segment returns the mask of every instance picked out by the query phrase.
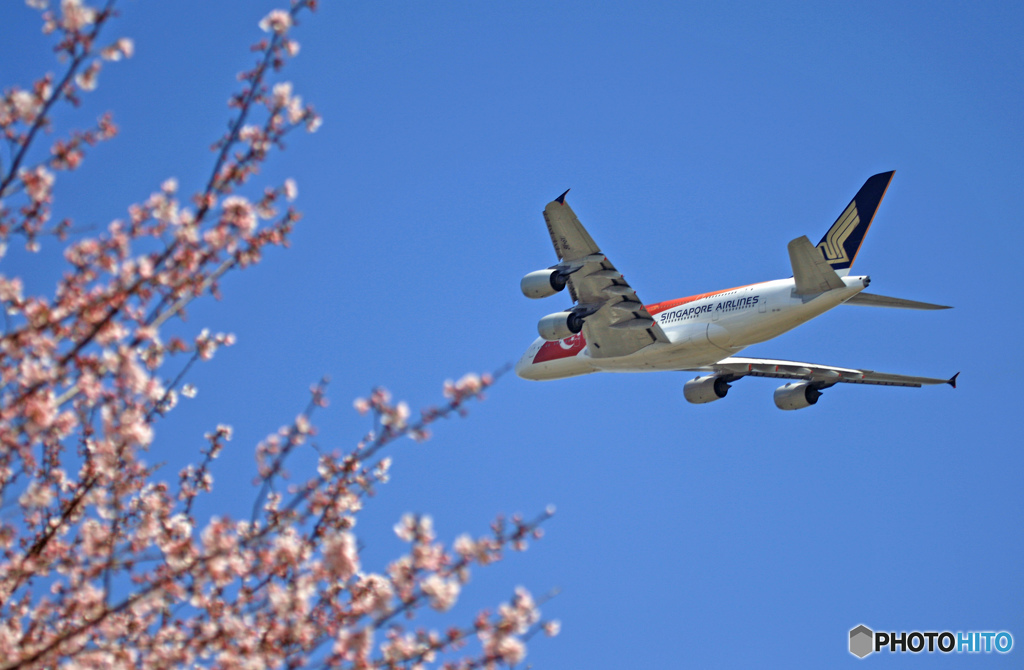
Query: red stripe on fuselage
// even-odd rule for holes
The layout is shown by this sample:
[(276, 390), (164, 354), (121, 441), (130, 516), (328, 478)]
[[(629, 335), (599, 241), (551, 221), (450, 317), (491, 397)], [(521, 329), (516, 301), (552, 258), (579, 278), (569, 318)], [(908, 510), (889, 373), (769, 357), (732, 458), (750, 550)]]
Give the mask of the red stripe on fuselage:
[(752, 286), (756, 284), (750, 284), (708, 293), (691, 296), (673, 300), (661, 302), (645, 306), (647, 310), (652, 316), (669, 309), (698, 300), (723, 294)]

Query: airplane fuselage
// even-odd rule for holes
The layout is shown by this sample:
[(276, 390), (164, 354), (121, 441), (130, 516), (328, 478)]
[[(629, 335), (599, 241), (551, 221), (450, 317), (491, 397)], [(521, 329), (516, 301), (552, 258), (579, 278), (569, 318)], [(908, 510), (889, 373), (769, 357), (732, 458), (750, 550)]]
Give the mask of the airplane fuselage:
[(668, 342), (655, 342), (629, 355), (616, 357), (592, 357), (582, 332), (562, 340), (548, 341), (538, 337), (514, 367), (518, 376), (531, 380), (551, 380), (599, 372), (631, 372), (679, 370), (713, 364), (750, 346), (771, 339), (796, 327), (845, 302), (863, 290), (871, 280), (866, 276), (846, 276), (841, 279), (846, 288), (830, 290), (811, 297), (796, 295), (794, 278), (774, 280), (647, 305), (647, 310), (668, 337)]
[(724, 398), (732, 384), (745, 377), (771, 377), (785, 382), (773, 392), (773, 401), (780, 410), (796, 410), (816, 405), (823, 391), (839, 384), (916, 387), (945, 384), (955, 388), (958, 373), (948, 378), (909, 375), (799, 361), (736, 355), (746, 348), (778, 336), (844, 303), (879, 307), (939, 311), (948, 306), (868, 293), (869, 277), (848, 275), (894, 172), (890, 171), (870, 176), (816, 246), (805, 234), (786, 244), (793, 276), (646, 305), (564, 201), (567, 191), (545, 206), (543, 215), (559, 263), (527, 274), (520, 280), (520, 290), (526, 298), (543, 299), (565, 291), (574, 304), (537, 321), (537, 338), (516, 364), (516, 375), (529, 380), (552, 380), (598, 372), (683, 371), (699, 375), (683, 383), (683, 394), (687, 402), (702, 405)]

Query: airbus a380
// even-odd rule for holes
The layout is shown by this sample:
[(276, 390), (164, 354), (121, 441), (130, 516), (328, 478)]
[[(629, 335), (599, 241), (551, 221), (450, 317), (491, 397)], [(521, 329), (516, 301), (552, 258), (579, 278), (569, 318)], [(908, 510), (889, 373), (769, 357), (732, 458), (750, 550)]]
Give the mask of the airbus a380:
[(514, 367), (518, 376), (530, 380), (551, 380), (599, 372), (690, 371), (699, 375), (684, 384), (684, 396), (690, 403), (708, 403), (725, 397), (731, 384), (744, 376), (773, 377), (788, 381), (773, 392), (776, 406), (785, 411), (804, 408), (817, 403), (823, 389), (842, 383), (916, 387), (945, 383), (955, 388), (957, 374), (948, 379), (911, 376), (799, 362), (736, 356), (743, 348), (772, 339), (842, 304), (926, 310), (945, 309), (949, 307), (867, 293), (869, 276), (850, 276), (850, 269), (895, 172), (870, 176), (816, 247), (803, 235), (787, 245), (794, 276), (646, 305), (593, 240), (564, 199), (568, 190), (545, 207), (544, 216), (559, 262), (549, 268), (529, 273), (521, 281), (521, 291), (529, 298), (546, 298), (567, 288), (575, 305), (540, 319), (537, 338)]

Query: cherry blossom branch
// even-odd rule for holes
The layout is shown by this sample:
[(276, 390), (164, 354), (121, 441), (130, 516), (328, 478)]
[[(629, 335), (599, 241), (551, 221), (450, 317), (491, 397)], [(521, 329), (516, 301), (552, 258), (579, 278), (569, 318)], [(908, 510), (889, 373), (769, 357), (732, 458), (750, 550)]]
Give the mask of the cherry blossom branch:
[[(98, 12), (81, 8), (76, 11), (73, 3), (69, 3), (70, 7), (63, 10), (62, 20), (58, 22), (51, 18), (47, 19), (46, 29), (51, 31), (58, 26), (66, 37), (54, 50), (67, 54), (71, 59), (66, 72), (56, 87), (47, 85), (51, 92), (43, 97), (41, 107), (34, 117), (25, 136), (16, 141), (20, 148), (13, 157), (6, 176), (0, 175), (0, 197), (8, 197), (11, 193), (9, 189), (38, 132), (48, 124), (48, 114), (52, 107), (63, 97), (75, 101), (71, 83), (78, 75), (78, 71), (87, 58), (94, 54), (92, 47), (106, 21), (114, 15), (113, 9), (117, 0), (108, 0), (104, 9)], [(82, 28), (87, 25), (93, 26), (88, 32), (82, 32)]]
[[(532, 520), (498, 517), (483, 537), (458, 536), (450, 547), (437, 541), (429, 517), (406, 515), (394, 529), (410, 550), (375, 573), (362, 565), (355, 527), (358, 514), (389, 476), (392, 459), (381, 451), (400, 437), (427, 440), (434, 421), (459, 414), (506, 371), (445, 382), (443, 403), (412, 418), (408, 405), (379, 388), (354, 406), (373, 417), (372, 430), (352, 449), (328, 452), (313, 444), (312, 412), (327, 405), (324, 382), (313, 386), (310, 403), (297, 418), (256, 447), (258, 470), (252, 516), (245, 520), (196, 517), (196, 499), (213, 493), (214, 465), (233, 431), (222, 424), (208, 434), (196, 461), (179, 469), (176, 487), (155, 478), (159, 467), (144, 462), (159, 419), (196, 390), (185, 382), (192, 367), (233, 342), (233, 336), (202, 330), (190, 344), (176, 336), (164, 342), (160, 330), (201, 295), (219, 297), (218, 283), (226, 272), (258, 263), (266, 246), (283, 246), (299, 215), (289, 204), (297, 193), (291, 179), (251, 200), (238, 192), (294, 128), (316, 129), (320, 118), (285, 83), (268, 81), (299, 48), (289, 35), (301, 9), (316, 9), (316, 0), (292, 0), (289, 10), (273, 10), (258, 25), (269, 35), (255, 46), (256, 64), (240, 75), (241, 89), (232, 99), (228, 131), (217, 143), (209, 182), (190, 201), (180, 202), (173, 178), (96, 238), (77, 239), (63, 251), (69, 267), (53, 296), (25, 296), (21, 278), (0, 275), (0, 300), (8, 327), (0, 338), (0, 497), (18, 512), (0, 517), (0, 668), (146, 666), (297, 667), (311, 664), (401, 669), (434, 662), (438, 654), (464, 654), (457, 667), (514, 666), (522, 660), (527, 639), (554, 624), (540, 619), (535, 601), (522, 589), (492, 614), (482, 611), (473, 623), (438, 631), (406, 631), (402, 622), (429, 608), (443, 613), (453, 607), (473, 568), (492, 564), (537, 538), (552, 509)], [(0, 245), (14, 231), (33, 239), (49, 218), (54, 170), (72, 170), (82, 161), (84, 147), (114, 134), (109, 116), (93, 131), (73, 131), (53, 144), (50, 157), (27, 169), (27, 157), (57, 99), (78, 100), (76, 91), (95, 88), (101, 61), (131, 56), (132, 42), (122, 39), (97, 51), (99, 29), (113, 14), (114, 0), (100, 12), (77, 0), (61, 0), (59, 13), (44, 13), (46, 28), (63, 36), (56, 49), (72, 61), (59, 83), (44, 77), (31, 92), (12, 90), (0, 98), (0, 131), (12, 146), (12, 161), (0, 191), (26, 201), (19, 211), (0, 208)], [(292, 483), (286, 468), (301, 446), (316, 451), (316, 471)], [(374, 645), (373, 631), (385, 629), (387, 638)], [(479, 651), (461, 652), (475, 635)], [(54, 229), (62, 234), (71, 229), (67, 219)]]
[(375, 429), (366, 435), (357, 448), (362, 460), (368, 460), (380, 449), (392, 441), (406, 435), (417, 441), (429, 440), (430, 434), (427, 426), (441, 418), (446, 418), (455, 412), (464, 417), (463, 405), (467, 399), (482, 397), (483, 392), (512, 368), (507, 364), (495, 372), (481, 375), (467, 374), (457, 382), (445, 381), (444, 394), (449, 401), (441, 407), (429, 407), (421, 411), (420, 419), (411, 425), (408, 421), (410, 408), (403, 401), (392, 406), (390, 394), (384, 389), (378, 387), (366, 398), (357, 398), (353, 405), (362, 415), (372, 410)]

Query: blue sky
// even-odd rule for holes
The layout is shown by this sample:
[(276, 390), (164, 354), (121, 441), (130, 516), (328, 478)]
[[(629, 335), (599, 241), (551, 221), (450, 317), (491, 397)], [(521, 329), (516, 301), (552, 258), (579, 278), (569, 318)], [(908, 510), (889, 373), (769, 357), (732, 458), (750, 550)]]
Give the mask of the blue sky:
[[(1009, 630), (1017, 641), (1011, 654), (929, 658), (930, 663), (1017, 666), (1024, 642), (1022, 406), (1021, 295), (1017, 287), (1021, 231), (1024, 10), (1010, 3), (858, 3), (841, 7), (794, 4), (523, 2), (327, 2), (294, 33), (303, 49), (283, 75), (325, 116), (317, 135), (295, 135), (255, 184), (295, 177), (304, 216), (288, 249), (223, 282), (224, 300), (195, 305), (182, 333), (205, 327), (236, 333), (240, 342), (191, 375), (200, 392), (159, 425), (153, 458), (175, 473), (218, 421), (235, 425), (233, 449), (215, 473), (222, 502), (208, 513), (246, 515), (254, 444), (305, 406), (309, 384), (329, 373), (333, 404), (317, 416), (323, 445), (351, 446), (368, 427), (349, 403), (379, 383), (419, 408), (439, 399), (442, 380), (514, 362), (535, 336), (536, 320), (565, 306), (561, 297), (529, 302), (518, 291), (520, 276), (555, 262), (540, 210), (563, 190), (592, 235), (647, 303), (789, 275), (788, 240), (822, 235), (868, 175), (897, 170), (854, 269), (872, 276), (872, 292), (956, 306), (938, 313), (843, 307), (746, 354), (940, 377), (962, 370), (958, 389), (832, 388), (813, 409), (783, 413), (772, 405), (772, 380), (742, 379), (722, 402), (692, 407), (681, 396), (687, 374), (601, 375), (541, 384), (505, 377), (467, 419), (444, 423), (428, 444), (398, 443), (393, 478), (359, 519), (366, 567), (379, 569), (402, 549), (390, 528), (404, 511), (431, 513), (442, 537), (483, 532), (495, 512), (559, 510), (542, 542), (475, 576), (451, 618), (494, 605), (520, 583), (537, 593), (562, 589), (543, 609), (564, 623), (561, 637), (531, 641), (529, 660), (538, 668), (821, 666), (908, 663), (896, 654), (859, 661), (846, 652), (848, 630), (861, 622), (877, 630)], [(274, 2), (127, 2), (109, 37), (132, 36), (136, 57), (103, 69), (98, 90), (60, 120), (89, 120), (111, 108), (122, 134), (57, 183), (58, 213), (101, 227), (175, 175), (186, 193), (205, 183), (236, 72), (249, 66), (258, 23)], [(0, 25), (0, 80), (9, 87), (53, 69), (35, 12), (11, 2)], [(11, 252), (2, 272), (25, 275), (30, 289), (49, 291), (59, 263)]]

